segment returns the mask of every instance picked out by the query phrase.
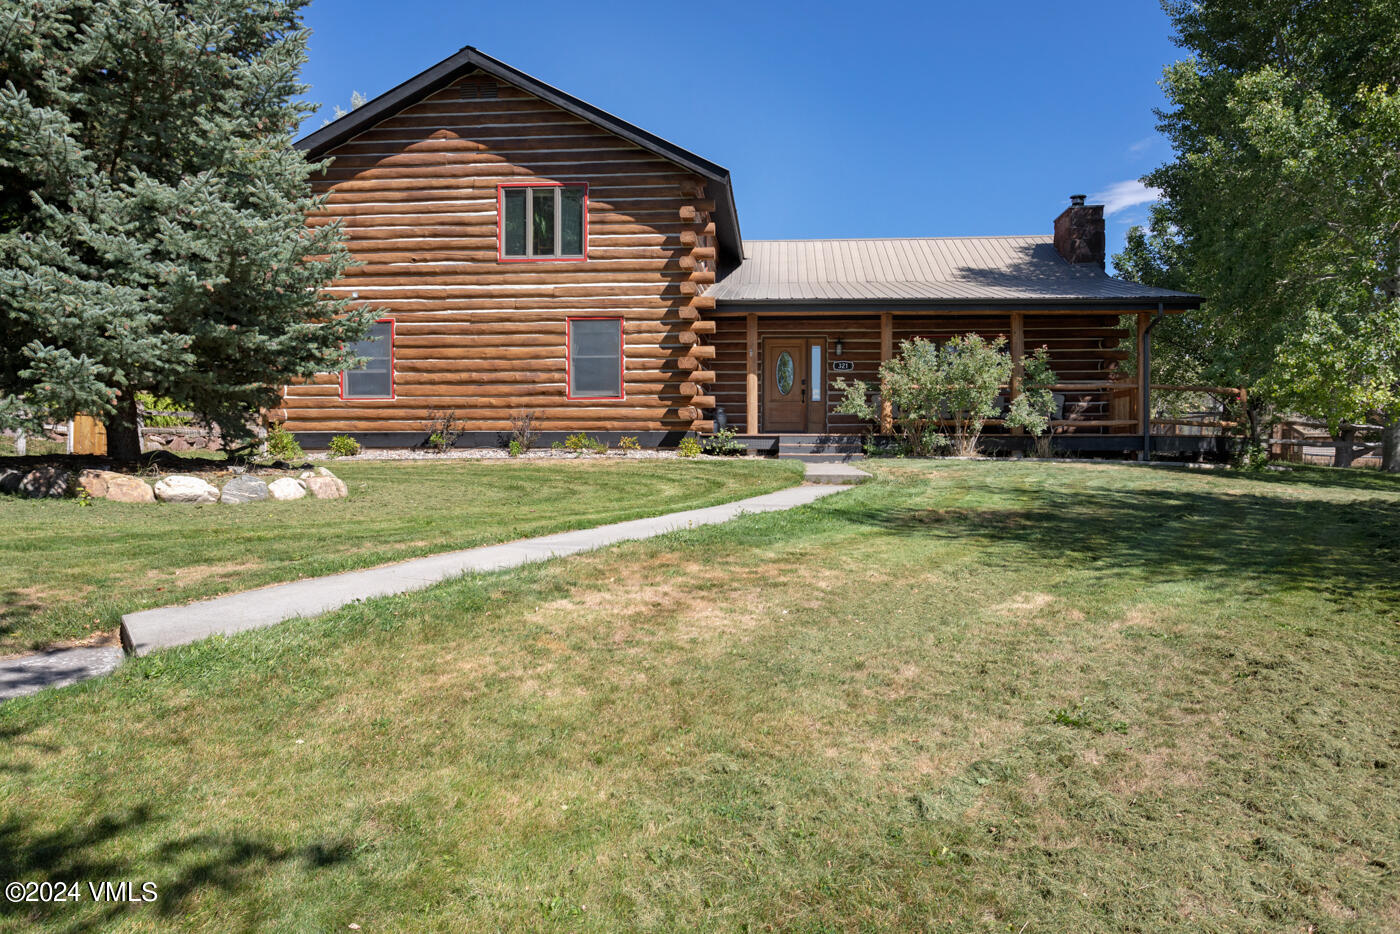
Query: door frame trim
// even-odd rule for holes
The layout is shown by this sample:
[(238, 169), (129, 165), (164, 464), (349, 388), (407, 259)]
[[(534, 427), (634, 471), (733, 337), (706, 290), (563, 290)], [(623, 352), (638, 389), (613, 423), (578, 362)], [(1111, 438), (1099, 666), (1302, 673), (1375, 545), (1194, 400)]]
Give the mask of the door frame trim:
[[(768, 344), (771, 340), (780, 340), (804, 341), (804, 366), (810, 370), (810, 348), (813, 343), (819, 343), (822, 347), (823, 369), (829, 371), (831, 338), (825, 333), (759, 334), (759, 429), (756, 434), (784, 434), (768, 430), (766, 423)], [(829, 386), (823, 382), (823, 398), (821, 402), (822, 419), (820, 428), (809, 426), (801, 432), (785, 432), (805, 434), (825, 434), (828, 430), (830, 411)], [(810, 401), (805, 405), (809, 409), (814, 403)]]

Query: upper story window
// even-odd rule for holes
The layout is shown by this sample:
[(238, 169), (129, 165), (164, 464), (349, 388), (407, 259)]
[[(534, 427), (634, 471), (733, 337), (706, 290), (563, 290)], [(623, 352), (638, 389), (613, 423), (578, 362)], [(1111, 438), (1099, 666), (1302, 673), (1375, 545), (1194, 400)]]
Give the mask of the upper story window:
[(504, 184), (499, 187), (499, 259), (507, 260), (586, 259), (587, 226), (586, 215), (587, 186)]
[(343, 371), (341, 377), (341, 399), (394, 399), (394, 322), (390, 319), (380, 319), (372, 325), (365, 339), (355, 343), (352, 348), (354, 355), (365, 360), (360, 367)]

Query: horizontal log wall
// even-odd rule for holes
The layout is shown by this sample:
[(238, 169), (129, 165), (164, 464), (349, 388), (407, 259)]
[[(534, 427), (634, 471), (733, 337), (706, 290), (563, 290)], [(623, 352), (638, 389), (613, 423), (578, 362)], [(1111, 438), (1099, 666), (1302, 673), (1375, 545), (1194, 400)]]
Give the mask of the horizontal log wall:
[[(533, 409), (540, 430), (673, 431), (707, 427), (691, 400), (704, 397), (705, 322), (700, 322), (704, 287), (713, 280), (713, 227), (701, 180), (681, 168), (518, 89), (498, 83), (495, 99), (464, 98), (463, 87), (479, 84), (482, 76), (468, 76), (356, 136), (329, 153), (335, 162), (313, 188), (329, 198), (308, 224), (341, 224), (358, 265), (326, 290), (337, 296), (353, 296), (395, 321), (395, 400), (340, 400), (337, 373), (286, 388), (280, 417), (293, 432), (425, 432), (430, 409), (453, 410), (472, 431), (508, 431), (513, 412)], [(531, 180), (589, 185), (587, 261), (497, 261), (497, 185)], [(568, 400), (566, 380), (566, 318), (573, 316), (615, 316), (624, 318), (624, 400)]]
[[(880, 359), (880, 326), (879, 313), (851, 315), (793, 316), (758, 316), (759, 368), (763, 373), (762, 341), (771, 336), (825, 337), (827, 344), (827, 431), (862, 431), (865, 425), (853, 417), (832, 412), (843, 396), (829, 384), (840, 377), (876, 383)], [(1047, 346), (1059, 381), (1109, 381), (1130, 347), (1132, 339), (1120, 325), (1117, 315), (1025, 315), (1026, 353)], [(724, 408), (729, 424), (740, 432), (750, 432), (745, 413), (745, 372), (746, 337), (744, 316), (724, 315), (716, 318), (713, 397)], [(900, 341), (920, 337), (941, 341), (958, 334), (976, 332), (988, 338), (1011, 337), (1010, 315), (897, 315), (892, 319), (896, 354)], [(1110, 390), (1097, 389), (1065, 392), (1067, 418), (1084, 423), (1112, 418)], [(852, 371), (835, 372), (830, 365), (838, 359), (853, 363)], [(836, 339), (843, 343), (842, 357), (833, 356)]]

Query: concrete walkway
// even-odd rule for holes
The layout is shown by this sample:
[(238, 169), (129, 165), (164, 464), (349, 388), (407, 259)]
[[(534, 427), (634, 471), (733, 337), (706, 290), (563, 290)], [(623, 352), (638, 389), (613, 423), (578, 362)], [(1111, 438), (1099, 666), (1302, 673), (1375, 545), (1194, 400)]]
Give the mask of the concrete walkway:
[(121, 640), (127, 651), (140, 656), (157, 649), (185, 644), (217, 634), (229, 634), (270, 626), (292, 618), (316, 616), (360, 600), (422, 589), (444, 580), (472, 572), (489, 572), (596, 549), (619, 542), (648, 538), (682, 529), (725, 522), (744, 514), (786, 510), (848, 488), (843, 485), (806, 485), (716, 506), (437, 555), (381, 567), (267, 587), (187, 605), (136, 612), (122, 617)]
[(0, 659), (0, 700), (34, 693), (46, 688), (63, 686), (110, 673), (125, 659), (122, 649), (116, 646), (105, 647), (60, 649), (12, 658)]

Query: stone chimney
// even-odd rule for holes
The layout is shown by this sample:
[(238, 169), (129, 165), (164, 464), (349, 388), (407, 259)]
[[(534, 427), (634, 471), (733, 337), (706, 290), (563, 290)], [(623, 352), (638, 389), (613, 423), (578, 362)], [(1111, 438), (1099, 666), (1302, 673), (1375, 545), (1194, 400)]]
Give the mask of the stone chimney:
[(1054, 246), (1061, 256), (1072, 265), (1094, 263), (1101, 269), (1105, 268), (1106, 235), (1103, 205), (1086, 205), (1086, 195), (1076, 194), (1070, 197), (1071, 204), (1054, 221)]

